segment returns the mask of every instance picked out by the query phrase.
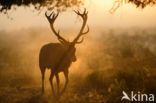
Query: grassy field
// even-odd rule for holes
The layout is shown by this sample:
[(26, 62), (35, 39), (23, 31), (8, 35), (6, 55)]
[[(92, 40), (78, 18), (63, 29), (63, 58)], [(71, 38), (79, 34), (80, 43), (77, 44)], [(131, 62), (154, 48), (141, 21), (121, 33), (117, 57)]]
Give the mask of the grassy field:
[[(63, 103), (121, 103), (122, 92), (123, 90), (128, 92), (133, 91), (139, 91), (142, 93), (151, 93), (156, 94), (156, 32), (153, 28), (148, 30), (134, 30), (132, 33), (131, 30), (123, 30), (119, 31), (113, 30), (106, 30), (96, 34), (88, 34), (83, 44), (77, 46), (77, 50), (76, 54), (78, 59), (76, 63), (73, 63), (70, 69), (69, 80), (69, 84), (66, 91), (63, 95), (58, 102)], [(41, 76), (38, 64), (38, 57), (41, 46), (52, 41), (57, 42), (57, 40), (51, 36), (51, 32), (43, 28), (28, 29), (30, 30), (24, 29), (11, 32), (0, 31), (0, 97), (0, 103), (55, 103), (54, 99), (51, 93), (50, 85), (48, 80), (49, 76), (49, 71), (46, 72), (45, 90), (45, 94), (41, 96)], [(63, 87), (64, 78), (61, 75), (61, 82)], [(124, 101), (124, 103), (129, 103), (128, 101)]]

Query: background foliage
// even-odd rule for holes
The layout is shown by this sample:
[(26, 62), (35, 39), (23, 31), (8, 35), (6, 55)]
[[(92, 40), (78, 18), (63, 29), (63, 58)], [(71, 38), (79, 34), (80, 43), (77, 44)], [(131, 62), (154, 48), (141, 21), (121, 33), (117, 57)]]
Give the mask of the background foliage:
[[(43, 8), (46, 8), (50, 10), (55, 8), (60, 11), (63, 11), (67, 9), (65, 8), (69, 8), (75, 6), (79, 7), (80, 6), (84, 4), (86, 2), (82, 0), (0, 0), (0, 12), (7, 13), (8, 10), (15, 9), (20, 6), (23, 6), (30, 7), (28, 6), (33, 5), (36, 10), (39, 10)], [(114, 4), (113, 8), (112, 9), (113, 11), (117, 9), (123, 2), (130, 3), (134, 4), (137, 7), (145, 8), (146, 6), (151, 5), (151, 6), (156, 4), (156, 0), (114, 0)], [(115, 4), (117, 4), (117, 8), (115, 5)]]

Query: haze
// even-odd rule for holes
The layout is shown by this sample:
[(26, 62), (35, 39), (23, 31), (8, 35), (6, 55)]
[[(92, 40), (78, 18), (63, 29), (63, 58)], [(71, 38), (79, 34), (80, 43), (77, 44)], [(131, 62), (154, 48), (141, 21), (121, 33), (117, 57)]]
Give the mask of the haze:
[[(156, 12), (156, 7), (147, 7), (144, 9), (143, 10), (135, 7), (134, 5), (130, 4), (125, 4), (120, 7), (114, 14), (110, 14), (109, 11), (113, 4), (113, 0), (96, 0), (98, 1), (92, 0), (88, 0), (85, 6), (89, 12), (89, 17), (88, 24), (92, 27), (116, 28), (116, 27), (120, 28), (124, 28), (137, 27), (144, 28), (155, 27), (156, 25), (156, 15), (155, 10)], [(47, 28), (50, 26), (49, 25), (45, 17), (44, 18), (45, 9), (41, 11), (41, 12), (39, 15), (37, 11), (33, 12), (33, 7), (29, 8), (19, 7), (21, 8), (17, 8), (17, 10), (13, 10), (8, 12), (9, 13), (9, 17), (13, 18), (13, 20), (9, 19), (8, 18), (5, 14), (0, 14), (0, 30), (7, 30), (7, 31), (20, 29), (23, 28), (41, 27), (45, 27)], [(68, 30), (72, 27), (78, 28), (75, 25), (75, 23), (79, 26), (80, 19), (78, 19), (75, 13), (71, 12), (73, 10), (69, 9), (68, 8), (67, 12), (61, 13), (57, 21), (55, 22), (59, 22), (55, 25), (61, 29), (62, 28), (66, 28), (64, 29)]]

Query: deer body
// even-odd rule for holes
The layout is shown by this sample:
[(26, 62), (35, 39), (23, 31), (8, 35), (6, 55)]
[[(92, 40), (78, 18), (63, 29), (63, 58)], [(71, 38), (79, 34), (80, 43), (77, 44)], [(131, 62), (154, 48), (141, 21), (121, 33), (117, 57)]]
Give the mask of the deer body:
[[(76, 61), (76, 57), (75, 54), (76, 50), (75, 45), (83, 42), (83, 38), (81, 41), (78, 41), (81, 36), (87, 34), (89, 31), (89, 26), (88, 29), (86, 32), (83, 32), (84, 29), (86, 24), (87, 18), (87, 16), (88, 12), (86, 12), (86, 8), (82, 14), (78, 11), (75, 11), (75, 13), (82, 17), (83, 21), (83, 24), (78, 35), (76, 37), (72, 42), (70, 42), (66, 40), (61, 36), (60, 37), (59, 30), (57, 33), (53, 25), (56, 18), (57, 18), (59, 14), (60, 13), (56, 14), (52, 12), (49, 16), (45, 13), (45, 15), (47, 18), (50, 24), (50, 26), (52, 30), (60, 42), (61, 43), (50, 43), (43, 46), (40, 51), (39, 58), (39, 64), (42, 76), (42, 93), (44, 93), (44, 80), (46, 67), (47, 68), (51, 70), (51, 73), (49, 79), (53, 94), (56, 98), (59, 98), (64, 92), (67, 86), (68, 82), (68, 76), (69, 70), (68, 70), (71, 64), (71, 63)], [(63, 72), (65, 77), (65, 83), (64, 87), (61, 92), (60, 90), (59, 85), (60, 82), (59, 77), (59, 73), (62, 72)], [(54, 90), (53, 84), (53, 80), (54, 76), (56, 77), (57, 87), (57, 97), (56, 96), (56, 94)]]
[(46, 69), (44, 68), (52, 69), (54, 71), (59, 73), (60, 72), (66, 71), (68, 69), (72, 62), (73, 60), (73, 62), (77, 60), (76, 59), (75, 53), (74, 53), (71, 55), (65, 57), (64, 60), (64, 62), (63, 60), (61, 64), (60, 62), (59, 69), (58, 67), (56, 71), (55, 68), (56, 70), (55, 65), (56, 67), (57, 63), (59, 63), (61, 58), (68, 49), (69, 48), (59, 43), (51, 43), (44, 45), (41, 49), (39, 59), (39, 63), (40, 69)]

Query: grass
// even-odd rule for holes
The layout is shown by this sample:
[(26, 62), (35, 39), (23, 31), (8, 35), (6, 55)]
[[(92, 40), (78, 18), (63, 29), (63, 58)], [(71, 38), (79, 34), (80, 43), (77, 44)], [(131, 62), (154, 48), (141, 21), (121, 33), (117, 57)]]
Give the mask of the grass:
[[(88, 39), (86, 47), (83, 46), (77, 50), (77, 56), (81, 62), (75, 68), (75, 72), (70, 74), (69, 83), (68, 87), (66, 91), (59, 101), (61, 103), (121, 103), (122, 90), (129, 92), (133, 90), (134, 91), (139, 91), (143, 93), (152, 93), (156, 94), (156, 86), (155, 82), (156, 74), (156, 45), (155, 47), (156, 37), (155, 33), (135, 34), (131, 35), (127, 34), (116, 35), (112, 32), (105, 35), (101, 34), (100, 38)], [(0, 69), (0, 103), (50, 103), (54, 102), (53, 96), (51, 94), (51, 90), (47, 79), (46, 82), (46, 93), (43, 95), (41, 95), (41, 77), (38, 65), (38, 56), (40, 48), (46, 42), (50, 40), (47, 36), (43, 35), (42, 32), (33, 32), (29, 34), (21, 36), (17, 33), (16, 37), (20, 39), (16, 39), (8, 34), (3, 35), (2, 30), (0, 33)], [(128, 103), (128, 100), (123, 102)], [(78, 73), (81, 71), (81, 74)]]

